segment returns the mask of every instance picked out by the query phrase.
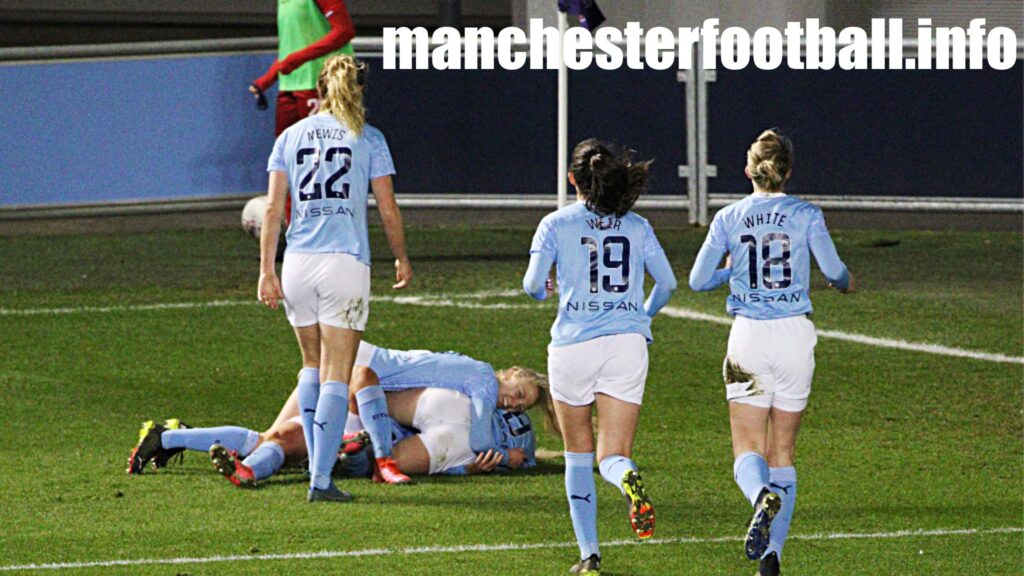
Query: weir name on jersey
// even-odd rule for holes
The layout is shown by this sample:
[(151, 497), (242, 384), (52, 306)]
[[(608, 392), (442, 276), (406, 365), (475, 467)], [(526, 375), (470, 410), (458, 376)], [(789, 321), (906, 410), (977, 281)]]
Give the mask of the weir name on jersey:
[(315, 140), (327, 140), (325, 139), (339, 140), (343, 139), (347, 132), (344, 128), (316, 128), (305, 133), (305, 139), (311, 142)]
[(589, 301), (585, 302), (573, 301), (569, 301), (566, 305), (567, 310), (576, 311), (593, 311), (591, 312), (603, 311), (620, 310), (625, 311), (636, 312), (640, 309), (637, 304), (630, 302), (611, 302)]
[(334, 207), (328, 205), (317, 207), (310, 207), (303, 209), (301, 206), (298, 210), (298, 216), (302, 218), (313, 218), (329, 216), (342, 216), (355, 217), (353, 209), (342, 206)]
[(621, 227), (621, 221), (619, 218), (611, 217), (604, 218), (601, 217), (585, 220), (590, 230), (619, 230)]
[(791, 293), (771, 294), (759, 294), (755, 293), (745, 294), (738, 294), (734, 293), (729, 296), (729, 300), (737, 302), (750, 303), (796, 302), (800, 302), (802, 300), (800, 292), (789, 292)]
[(781, 227), (786, 219), (787, 214), (774, 213), (762, 213), (754, 215), (748, 215), (743, 218), (743, 223), (747, 229), (766, 224), (771, 225), (773, 224)]

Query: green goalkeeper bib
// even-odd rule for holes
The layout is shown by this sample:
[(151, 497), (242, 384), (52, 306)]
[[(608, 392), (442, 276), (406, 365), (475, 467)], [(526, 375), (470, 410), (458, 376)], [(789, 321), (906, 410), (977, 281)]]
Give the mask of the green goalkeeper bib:
[[(284, 60), (288, 55), (306, 48), (330, 32), (330, 24), (321, 12), (314, 0), (279, 0), (277, 11), (279, 43), (279, 60)], [(340, 53), (353, 54), (354, 51), (350, 42), (337, 51), (307, 62), (289, 74), (280, 74), (279, 79), (279, 90), (284, 91), (315, 90), (319, 73), (325, 60), (329, 57)]]

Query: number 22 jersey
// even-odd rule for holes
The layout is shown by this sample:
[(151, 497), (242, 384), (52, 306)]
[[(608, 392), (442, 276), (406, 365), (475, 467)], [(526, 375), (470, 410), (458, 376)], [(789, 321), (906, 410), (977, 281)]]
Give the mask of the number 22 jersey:
[(370, 180), (396, 173), (385, 138), (379, 130), (367, 124), (360, 135), (355, 134), (330, 114), (318, 113), (291, 126), (278, 137), (268, 163), (268, 171), (286, 172), (292, 203), (291, 223), (287, 231), (287, 251), (299, 253), (345, 253), (353, 255), (362, 263), (370, 265), (370, 255), (366, 216)]

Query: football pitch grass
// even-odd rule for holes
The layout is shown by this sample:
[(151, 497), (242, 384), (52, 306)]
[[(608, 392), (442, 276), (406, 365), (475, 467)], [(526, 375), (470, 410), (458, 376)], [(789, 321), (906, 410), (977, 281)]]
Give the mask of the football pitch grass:
[[(293, 385), (300, 357), (283, 312), (272, 313), (254, 303), (258, 248), (238, 230), (147, 234), (0, 238), (0, 511), (0, 572), (136, 574), (563, 574), (577, 557), (565, 498), (560, 458), (523, 473), (466, 478), (425, 478), (411, 486), (386, 487), (359, 480), (338, 481), (358, 497), (354, 503), (307, 505), (301, 472), (286, 471), (255, 490), (237, 490), (214, 472), (204, 454), (188, 453), (183, 464), (131, 478), (123, 472), (141, 421), (177, 417), (194, 426), (234, 424), (261, 430), (270, 424)], [(784, 574), (1020, 574), (1024, 569), (1024, 451), (1022, 423), (1024, 328), (1022, 237), (1019, 233), (833, 231), (839, 253), (857, 276), (860, 292), (843, 298), (814, 271), (815, 323), (822, 332), (886, 339), (866, 343), (820, 337), (814, 387), (798, 444), (799, 500), (783, 564)], [(654, 542), (633, 543), (623, 499), (612, 486), (597, 480), (604, 575), (755, 574), (757, 565), (744, 559), (740, 540), (751, 510), (734, 483), (727, 416), (720, 369), (729, 327), (711, 320), (662, 316), (655, 319), (650, 371), (635, 452), (658, 516)], [(366, 340), (388, 348), (458, 350), (498, 367), (518, 364), (543, 369), (554, 303), (534, 303), (518, 292), (533, 229), (523, 227), (412, 227), (407, 235), (416, 275), (413, 290), (392, 292), (388, 251), (379, 230), (374, 230), (373, 303)], [(658, 230), (682, 286), (668, 307), (723, 318), (725, 291), (695, 295), (684, 284), (704, 231)], [(898, 341), (945, 346), (941, 354), (904, 349)], [(542, 431), (538, 446), (560, 452), (560, 440)], [(959, 357), (957, 350), (986, 353), (982, 358)]]

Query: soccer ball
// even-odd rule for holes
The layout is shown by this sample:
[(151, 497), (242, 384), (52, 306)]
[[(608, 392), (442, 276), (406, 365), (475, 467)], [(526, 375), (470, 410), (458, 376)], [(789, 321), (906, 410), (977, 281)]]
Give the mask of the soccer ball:
[(266, 195), (254, 197), (247, 202), (243, 209), (241, 217), (242, 228), (248, 235), (257, 240), (260, 239), (261, 232), (268, 199)]

